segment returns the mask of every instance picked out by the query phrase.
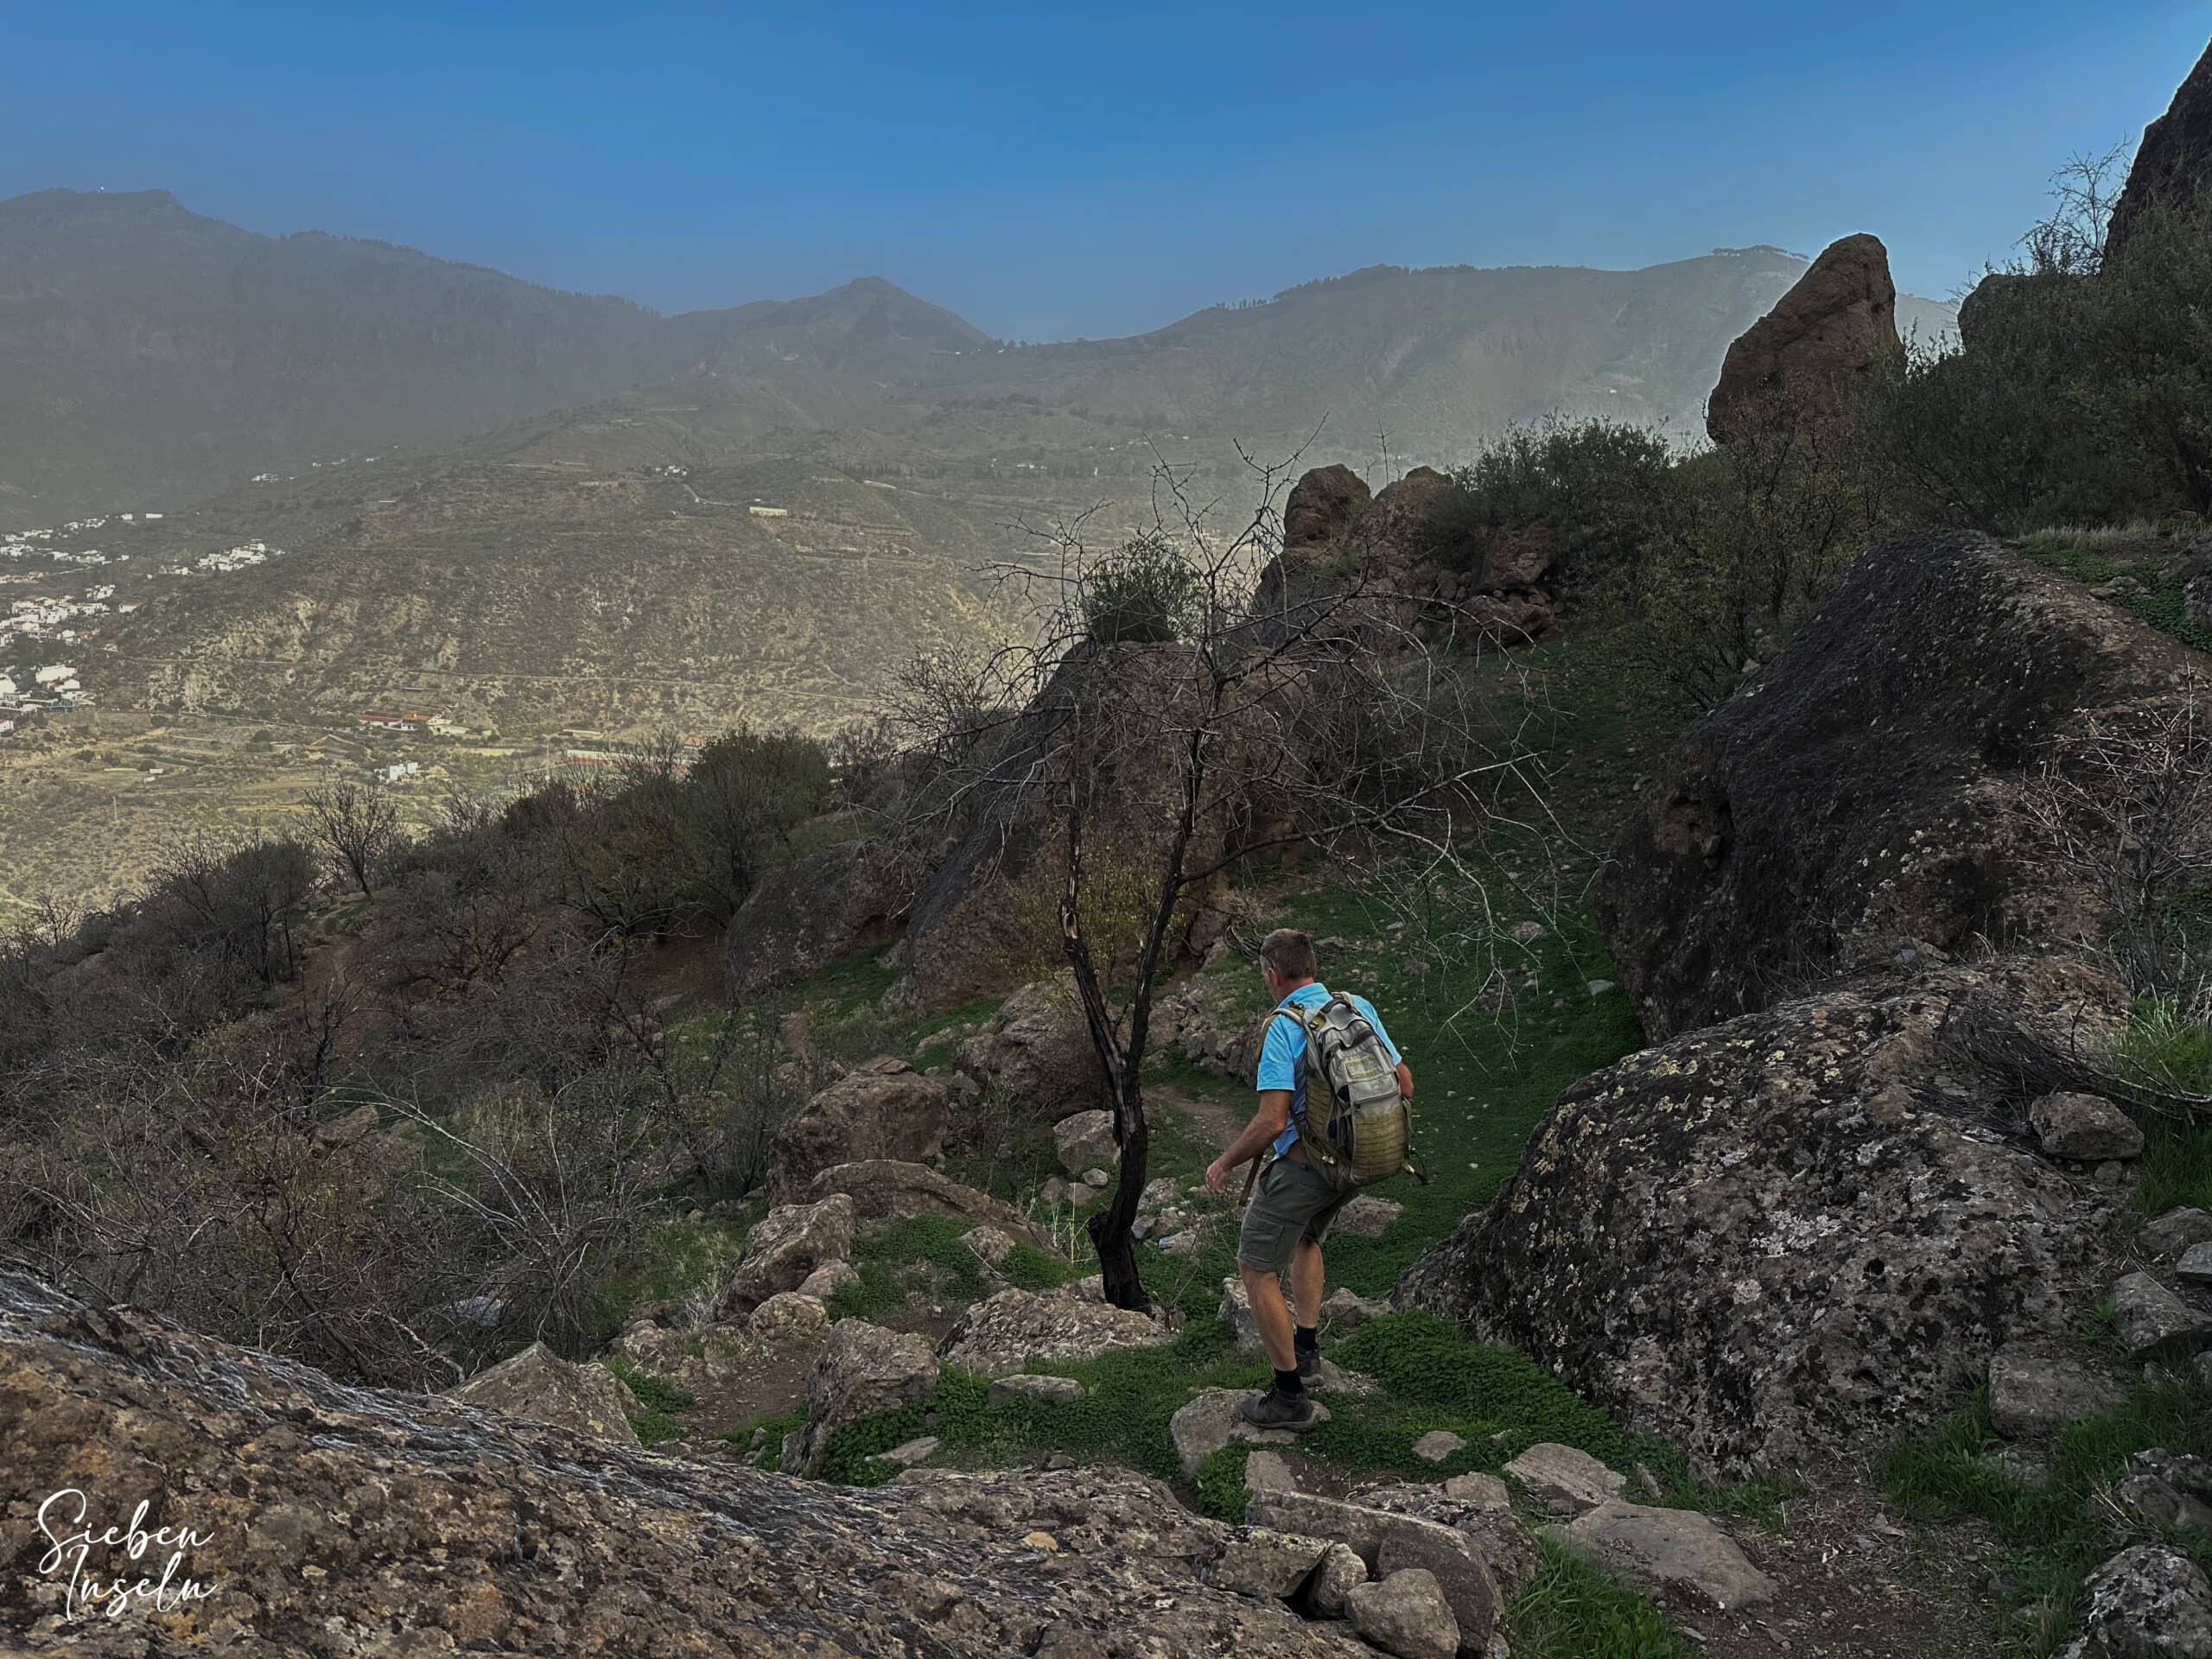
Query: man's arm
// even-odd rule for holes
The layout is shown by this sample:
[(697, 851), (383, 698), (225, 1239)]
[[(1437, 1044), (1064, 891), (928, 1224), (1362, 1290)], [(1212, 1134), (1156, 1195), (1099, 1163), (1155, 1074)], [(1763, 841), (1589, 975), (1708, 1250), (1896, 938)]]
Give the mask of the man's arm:
[(1206, 1186), (1216, 1194), (1225, 1193), (1230, 1173), (1257, 1156), (1287, 1128), (1293, 1090), (1269, 1090), (1260, 1092), (1258, 1109), (1241, 1135), (1205, 1172)]
[(1414, 1094), (1414, 1078), (1410, 1068), (1401, 1059), (1395, 1066), (1395, 1074), (1400, 1093), (1402, 1098), (1410, 1101)]

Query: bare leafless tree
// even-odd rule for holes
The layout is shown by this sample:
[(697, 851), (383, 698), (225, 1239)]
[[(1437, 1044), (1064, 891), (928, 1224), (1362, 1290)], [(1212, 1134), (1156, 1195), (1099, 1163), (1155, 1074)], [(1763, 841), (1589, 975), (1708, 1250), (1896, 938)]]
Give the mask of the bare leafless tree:
[[(1149, 1166), (1142, 1069), (1155, 990), (1183, 951), (1205, 943), (1193, 924), (1238, 864), (1267, 849), (1303, 845), (1338, 857), (1383, 845), (1459, 869), (1463, 832), (1513, 796), (1534, 798), (1475, 664), (1502, 645), (1492, 630), (1455, 606), (1405, 592), (1406, 555), (1371, 518), (1331, 545), (1285, 557), (1280, 499), (1300, 459), (1250, 466), (1255, 506), (1225, 531), (1217, 528), (1218, 503), (1195, 495), (1186, 471), (1158, 467), (1151, 530), (1096, 551), (1082, 521), (1049, 532), (1044, 562), (1004, 573), (1037, 623), (1034, 639), (996, 652), (962, 687), (929, 686), (936, 707), (959, 709), (960, 721), (935, 734), (912, 813), (941, 842), (954, 823), (1003, 863), (1058, 870), (1060, 942), (1105, 1079), (1122, 1154), (1117, 1188), (1088, 1222), (1110, 1302), (1146, 1306), (1130, 1230)], [(1135, 917), (1102, 915), (1101, 871), (1110, 867), (1116, 911), (1124, 912), (1132, 868), (1142, 895)]]
[(2101, 903), (2116, 967), (2137, 994), (2173, 1000), (2183, 1013), (2200, 1021), (2212, 1020), (2212, 727), (2199, 684), (2169, 702), (2089, 717), (2082, 740), (2044, 764), (2028, 794), (2028, 806), (2050, 854), (2061, 867), (2088, 884)]
[(315, 843), (329, 862), (335, 879), (369, 897), (398, 836), (398, 809), (390, 791), (380, 785), (346, 779), (327, 782), (309, 791), (302, 799)]

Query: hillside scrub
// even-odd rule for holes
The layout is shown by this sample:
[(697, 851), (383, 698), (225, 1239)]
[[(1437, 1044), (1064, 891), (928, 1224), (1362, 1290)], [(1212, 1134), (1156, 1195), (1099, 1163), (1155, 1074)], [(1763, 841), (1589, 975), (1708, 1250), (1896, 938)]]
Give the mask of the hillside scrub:
[(1867, 428), (1915, 516), (2016, 536), (2050, 522), (2106, 524), (2174, 512), (2212, 512), (2212, 324), (2200, 302), (2212, 284), (2212, 200), (2199, 198), (2146, 201), (2122, 247), (2107, 251), (2105, 233), (2117, 155), (2071, 165), (2061, 176), (2054, 215), (2031, 231), (2014, 262), (1987, 275), (1961, 310), (1961, 347), (1939, 352), (1919, 342), (1875, 397)]
[[(181, 839), (143, 896), (82, 918), (56, 910), (0, 945), (1, 1235), (44, 1275), (99, 1300), (137, 1300), (205, 1331), (307, 1358), (339, 1376), (412, 1386), (453, 1382), (514, 1342), (537, 1338), (571, 1356), (606, 1340), (669, 1248), (662, 1224), (691, 1204), (735, 1197), (760, 1180), (774, 1130), (823, 1079), (786, 1059), (771, 1008), (671, 1026), (657, 958), (715, 925), (765, 868), (808, 846), (830, 786), (820, 745), (739, 730), (693, 753), (666, 747), (611, 780), (555, 779), (501, 807), (457, 796), (427, 835), (387, 845), (321, 838), (326, 887), (307, 845), (277, 837)], [(360, 820), (332, 791), (325, 830)]]

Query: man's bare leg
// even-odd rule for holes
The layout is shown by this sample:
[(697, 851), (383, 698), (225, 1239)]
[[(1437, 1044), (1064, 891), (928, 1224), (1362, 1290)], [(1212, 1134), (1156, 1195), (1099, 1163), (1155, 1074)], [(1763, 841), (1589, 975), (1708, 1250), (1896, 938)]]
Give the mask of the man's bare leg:
[(1325, 1292), (1325, 1265), (1322, 1248), (1311, 1238), (1300, 1237), (1296, 1247), (1290, 1269), (1298, 1326), (1308, 1329), (1318, 1328)]
[(1294, 1334), (1290, 1309), (1285, 1300), (1277, 1274), (1239, 1263), (1239, 1270), (1258, 1332), (1273, 1368), (1280, 1372), (1296, 1370)]

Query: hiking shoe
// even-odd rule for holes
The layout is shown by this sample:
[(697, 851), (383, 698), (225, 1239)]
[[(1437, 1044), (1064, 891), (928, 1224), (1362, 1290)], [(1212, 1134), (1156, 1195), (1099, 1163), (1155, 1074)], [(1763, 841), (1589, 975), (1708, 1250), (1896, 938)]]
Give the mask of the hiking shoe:
[(1320, 1421), (1314, 1404), (1302, 1395), (1284, 1395), (1272, 1386), (1265, 1391), (1245, 1399), (1238, 1411), (1246, 1422), (1262, 1428), (1278, 1429), (1297, 1433), (1316, 1427)]
[(1310, 1390), (1326, 1385), (1318, 1350), (1300, 1352), (1297, 1356), (1297, 1372), (1304, 1387)]

